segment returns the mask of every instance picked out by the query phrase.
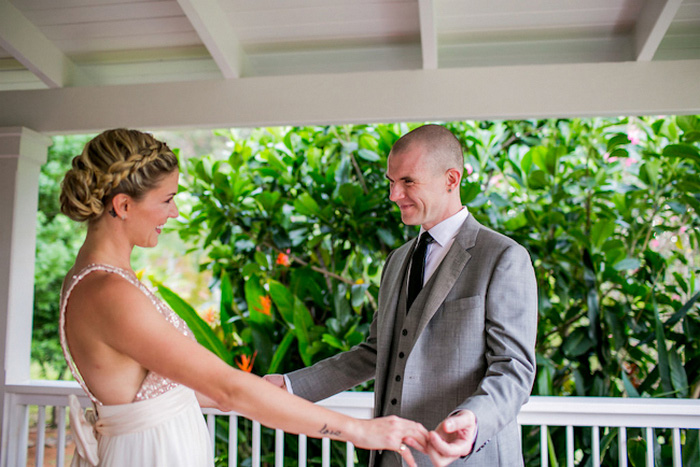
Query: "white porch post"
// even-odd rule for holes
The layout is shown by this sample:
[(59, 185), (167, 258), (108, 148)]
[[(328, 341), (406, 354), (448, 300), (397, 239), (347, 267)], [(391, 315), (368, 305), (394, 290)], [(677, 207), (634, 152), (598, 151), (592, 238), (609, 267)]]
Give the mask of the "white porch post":
[(51, 142), (49, 138), (26, 128), (16, 127), (0, 128), (0, 359), (4, 365), (0, 378), (0, 418), (2, 422), (0, 434), (0, 466), (6, 466), (9, 446), (16, 445), (10, 438), (9, 425), (11, 408), (5, 385), (27, 382), (30, 377), (30, 357), (33, 305), (34, 274), (39, 175), (41, 166), (47, 160), (47, 149)]

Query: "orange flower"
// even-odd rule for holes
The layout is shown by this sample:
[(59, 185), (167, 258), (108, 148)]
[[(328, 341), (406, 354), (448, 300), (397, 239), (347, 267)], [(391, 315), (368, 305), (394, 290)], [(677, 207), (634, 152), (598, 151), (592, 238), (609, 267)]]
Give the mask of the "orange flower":
[(272, 304), (270, 296), (266, 295), (265, 296), (261, 296), (260, 295), (259, 300), (261, 307), (253, 307), (255, 310), (266, 315), (270, 316), (271, 314), (271, 306)]
[(245, 372), (249, 373), (252, 371), (255, 358), (257, 354), (256, 350), (251, 357), (247, 355), (243, 354), (239, 356), (239, 358), (235, 362), (239, 369)]
[(202, 319), (208, 323), (212, 328), (219, 324), (220, 316), (218, 311), (213, 308), (215, 307), (210, 307), (204, 311), (201, 315)]
[(277, 257), (276, 262), (276, 264), (281, 265), (285, 267), (289, 267), (291, 263), (288, 255), (284, 253), (280, 252)]

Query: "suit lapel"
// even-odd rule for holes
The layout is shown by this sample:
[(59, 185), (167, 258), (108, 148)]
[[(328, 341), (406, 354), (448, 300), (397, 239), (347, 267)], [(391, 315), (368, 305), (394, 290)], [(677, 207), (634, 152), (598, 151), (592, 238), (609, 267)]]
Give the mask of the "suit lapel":
[(455, 238), (455, 240), (447, 254), (420, 294), (416, 304), (418, 309), (423, 309), (415, 335), (417, 340), (427, 324), (432, 318), (442, 304), (471, 258), (471, 254), (467, 251), (474, 246), (480, 225), (470, 214), (466, 220)]

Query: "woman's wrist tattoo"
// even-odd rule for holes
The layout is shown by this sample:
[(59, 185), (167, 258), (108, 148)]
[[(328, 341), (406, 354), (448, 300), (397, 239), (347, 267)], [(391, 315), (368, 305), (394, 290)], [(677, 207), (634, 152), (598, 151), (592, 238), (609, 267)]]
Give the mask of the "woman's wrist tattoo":
[(319, 432), (320, 434), (328, 436), (340, 436), (342, 431), (338, 430), (331, 430), (326, 423), (324, 425)]

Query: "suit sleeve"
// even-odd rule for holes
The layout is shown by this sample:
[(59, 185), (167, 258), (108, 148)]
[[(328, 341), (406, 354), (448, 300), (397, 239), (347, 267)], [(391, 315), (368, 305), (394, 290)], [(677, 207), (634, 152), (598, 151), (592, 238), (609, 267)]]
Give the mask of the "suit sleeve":
[(515, 421), (522, 405), (528, 401), (536, 371), (535, 350), (537, 319), (537, 287), (533, 266), (528, 252), (518, 244), (505, 248), (493, 268), (486, 299), (486, 372), (474, 394), (461, 403), (457, 409), (468, 409), (475, 413), (477, 420), (478, 432), (474, 447), (476, 452), (507, 425)]
[[(375, 312), (367, 339), (350, 350), (318, 362), (310, 367), (298, 370), (287, 374), (294, 394), (314, 402), (321, 400), (346, 390), (371, 379), (375, 378), (377, 357), (377, 324), (379, 312)], [(386, 268), (393, 253), (392, 251), (387, 258), (385, 264)], [(385, 277), (382, 273), (382, 283)]]

